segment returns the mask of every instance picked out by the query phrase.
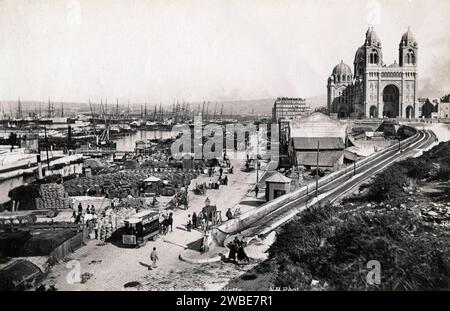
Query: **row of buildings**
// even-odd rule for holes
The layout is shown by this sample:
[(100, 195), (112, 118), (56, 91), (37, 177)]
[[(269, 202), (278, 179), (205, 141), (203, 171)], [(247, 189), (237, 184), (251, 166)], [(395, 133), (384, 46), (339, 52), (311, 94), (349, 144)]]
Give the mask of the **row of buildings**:
[(419, 103), (419, 107), (421, 116), (425, 118), (440, 119), (445, 119), (450, 118), (450, 94), (448, 94), (439, 99), (434, 99), (430, 100), (429, 98), (418, 98)]

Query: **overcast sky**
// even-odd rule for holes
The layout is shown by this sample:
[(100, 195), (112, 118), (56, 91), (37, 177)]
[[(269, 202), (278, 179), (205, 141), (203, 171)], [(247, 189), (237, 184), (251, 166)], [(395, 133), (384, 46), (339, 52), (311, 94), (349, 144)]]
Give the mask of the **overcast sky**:
[(333, 67), (342, 59), (353, 68), (353, 59), (356, 49), (363, 43), (368, 24), (374, 25), (381, 39), (384, 62), (390, 64), (398, 59), (398, 44), (403, 33), (410, 27), (419, 42), (419, 94), (429, 96), (440, 96), (450, 91), (450, 0), (415, 0), (365, 1), (358, 0), (320, 1), (258, 0), (158, 1), (92, 0), (44, 1), (0, 0), (0, 100), (34, 100), (77, 101), (97, 100), (107, 97), (108, 101), (157, 102), (171, 103), (175, 100), (197, 101), (206, 100), (236, 100), (288, 96), (308, 97), (326, 94), (326, 81)]

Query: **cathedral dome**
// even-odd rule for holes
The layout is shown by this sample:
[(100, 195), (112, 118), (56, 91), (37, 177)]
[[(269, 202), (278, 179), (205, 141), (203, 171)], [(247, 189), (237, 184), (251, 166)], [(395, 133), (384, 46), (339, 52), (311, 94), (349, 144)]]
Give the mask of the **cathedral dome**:
[(352, 75), (351, 68), (341, 60), (341, 62), (334, 67), (332, 74), (336, 76), (339, 75)]
[(371, 45), (380, 46), (381, 44), (381, 42), (378, 35), (374, 29), (373, 27), (367, 30), (366, 35), (365, 45)]
[(416, 41), (415, 37), (408, 27), (407, 33), (406, 31), (402, 36), (401, 40), (400, 45), (417, 45), (417, 41)]

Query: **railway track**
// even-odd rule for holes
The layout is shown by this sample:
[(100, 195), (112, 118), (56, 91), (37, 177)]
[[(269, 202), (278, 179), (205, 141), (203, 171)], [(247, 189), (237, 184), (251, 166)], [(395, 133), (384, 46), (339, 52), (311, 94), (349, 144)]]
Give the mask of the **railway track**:
[(230, 235), (227, 240), (238, 234), (245, 237), (250, 240), (256, 237), (264, 236), (291, 219), (297, 214), (309, 207), (321, 202), (332, 202), (345, 194), (350, 192), (367, 179), (383, 170), (393, 163), (431, 145), (435, 139), (435, 134), (431, 131), (426, 130), (424, 131), (418, 131), (417, 134), (408, 141), (403, 142), (398, 145), (390, 147), (387, 151), (367, 159), (359, 164), (354, 168), (346, 168), (331, 178), (319, 180), (318, 197), (315, 196), (315, 184), (309, 184), (307, 190), (300, 190), (300, 195), (294, 200), (271, 211), (259, 218), (241, 230)]

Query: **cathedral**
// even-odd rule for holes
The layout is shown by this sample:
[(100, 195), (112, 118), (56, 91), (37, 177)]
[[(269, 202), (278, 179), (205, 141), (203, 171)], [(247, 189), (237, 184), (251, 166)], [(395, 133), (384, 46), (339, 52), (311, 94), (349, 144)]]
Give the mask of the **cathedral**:
[(399, 46), (399, 61), (387, 66), (383, 62), (382, 48), (380, 40), (373, 27), (367, 30), (364, 43), (356, 52), (353, 65), (353, 74), (351, 67), (342, 61), (334, 67), (331, 75), (328, 79), (327, 88), (327, 103), (330, 116), (341, 118), (410, 118), (419, 117), (419, 107), (417, 95), (417, 59), (418, 45), (412, 33), (409, 29), (402, 35)]

